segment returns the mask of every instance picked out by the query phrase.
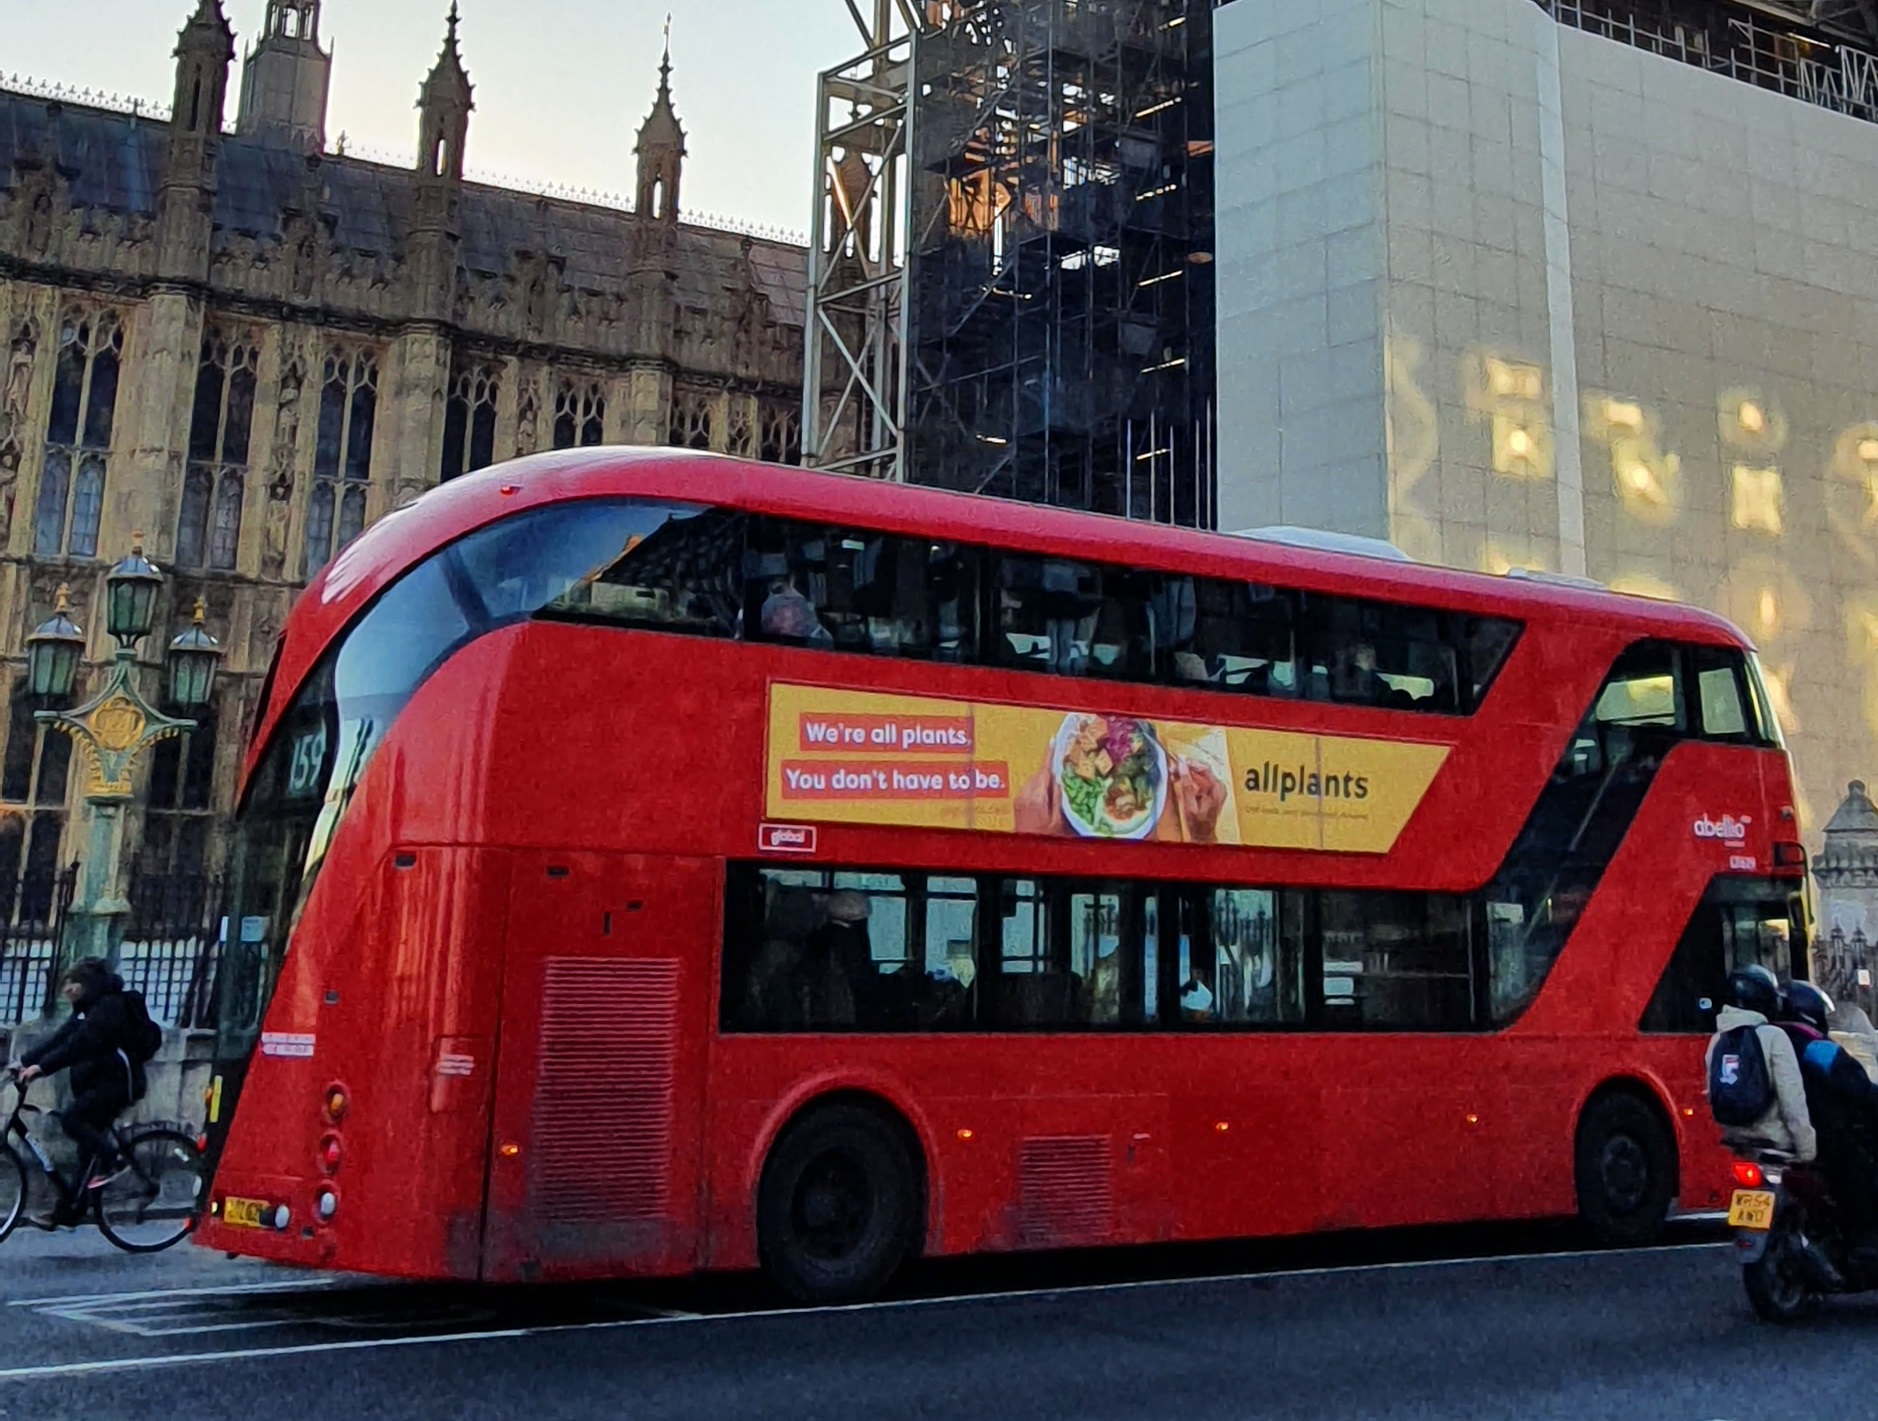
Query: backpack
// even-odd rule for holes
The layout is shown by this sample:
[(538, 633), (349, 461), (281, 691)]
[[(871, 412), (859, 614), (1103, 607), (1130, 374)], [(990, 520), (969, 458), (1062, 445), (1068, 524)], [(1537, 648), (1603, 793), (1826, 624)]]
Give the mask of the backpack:
[(141, 1068), (155, 1056), (162, 1045), (163, 1035), (162, 1029), (150, 1016), (144, 994), (137, 989), (126, 989), (121, 993), (126, 1015), (124, 1038), (120, 1045), (135, 1067)]
[(1718, 1037), (1711, 1053), (1708, 1074), (1708, 1095), (1712, 1117), (1723, 1127), (1748, 1127), (1758, 1122), (1775, 1103), (1775, 1093), (1755, 1024), (1732, 1027)]

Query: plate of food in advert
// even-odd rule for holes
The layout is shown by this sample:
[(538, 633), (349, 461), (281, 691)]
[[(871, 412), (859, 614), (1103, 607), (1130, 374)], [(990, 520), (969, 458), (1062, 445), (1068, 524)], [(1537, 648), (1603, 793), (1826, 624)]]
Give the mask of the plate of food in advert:
[(1129, 717), (1075, 713), (1067, 716), (1054, 741), (1054, 758), (1064, 816), (1072, 830), (1080, 836), (1137, 840), (1146, 838), (1157, 824), (1165, 807), (1168, 775), (1166, 755), (1149, 723)]

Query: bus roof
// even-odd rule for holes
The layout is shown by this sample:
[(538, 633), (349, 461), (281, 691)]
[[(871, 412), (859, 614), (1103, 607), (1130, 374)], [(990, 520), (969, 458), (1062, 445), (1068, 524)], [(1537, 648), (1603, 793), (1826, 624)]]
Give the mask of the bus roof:
[(733, 507), (757, 512), (1125, 565), (1409, 602), (1456, 611), (1534, 619), (1565, 617), (1625, 625), (1637, 634), (1747, 647), (1750, 642), (1724, 618), (1692, 607), (1602, 590), (1575, 581), (1500, 577), (1301, 544), (1311, 540), (1211, 533), (981, 496), (765, 464), (714, 454), (664, 448), (591, 447), (536, 455), (488, 468), (437, 487), (369, 527), (309, 585), (294, 607), (275, 674), (276, 705), (299, 684), (332, 639), (407, 569), (475, 529), (533, 507), (585, 498), (641, 497)]

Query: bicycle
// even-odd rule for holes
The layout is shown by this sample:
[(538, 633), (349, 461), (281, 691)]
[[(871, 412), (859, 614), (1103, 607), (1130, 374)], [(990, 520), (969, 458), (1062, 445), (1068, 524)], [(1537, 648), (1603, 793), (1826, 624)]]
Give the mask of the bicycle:
[(89, 1214), (104, 1237), (125, 1253), (156, 1253), (173, 1246), (193, 1230), (204, 1186), (204, 1154), (197, 1141), (177, 1130), (159, 1125), (113, 1126), (113, 1134), (124, 1165), (96, 1189), (86, 1188), (94, 1161), (83, 1159), (75, 1181), (68, 1182), (26, 1124), (26, 1117), (46, 1114), (45, 1110), (27, 1103), (28, 1086), (9, 1076), (15, 1092), (15, 1104), (0, 1133), (0, 1242), (8, 1238), (24, 1217), (29, 1193), (29, 1169), (14, 1140), (24, 1145), (56, 1192), (61, 1210), (80, 1228)]

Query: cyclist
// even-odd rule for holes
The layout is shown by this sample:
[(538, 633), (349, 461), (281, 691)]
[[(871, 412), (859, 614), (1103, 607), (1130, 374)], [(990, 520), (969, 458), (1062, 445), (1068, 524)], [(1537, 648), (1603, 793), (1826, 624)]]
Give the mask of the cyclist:
[(44, 1043), (27, 1053), (12, 1068), (21, 1084), (70, 1068), (72, 1100), (58, 1115), (63, 1132), (79, 1148), (80, 1186), (75, 1195), (32, 1221), (41, 1228), (50, 1229), (78, 1224), (89, 1190), (100, 1188), (123, 1167), (111, 1129), (116, 1117), (143, 1094), (142, 1065), (127, 1047), (134, 1015), (125, 999), (123, 982), (101, 958), (80, 961), (65, 974), (59, 990), (72, 1009), (72, 1017)]

